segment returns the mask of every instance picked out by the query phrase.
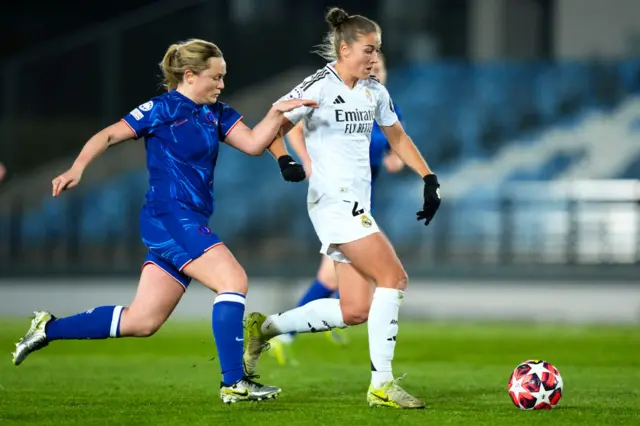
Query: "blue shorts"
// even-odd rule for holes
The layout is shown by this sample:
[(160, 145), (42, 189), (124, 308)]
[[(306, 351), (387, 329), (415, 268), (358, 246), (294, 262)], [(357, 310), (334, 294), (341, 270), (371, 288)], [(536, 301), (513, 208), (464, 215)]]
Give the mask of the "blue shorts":
[(154, 206), (148, 204), (143, 207), (140, 217), (140, 230), (143, 242), (149, 250), (142, 268), (148, 264), (154, 264), (170, 275), (186, 289), (192, 279), (181, 272), (184, 267), (207, 251), (222, 243), (220, 239), (208, 226), (208, 217), (200, 213), (176, 207)]

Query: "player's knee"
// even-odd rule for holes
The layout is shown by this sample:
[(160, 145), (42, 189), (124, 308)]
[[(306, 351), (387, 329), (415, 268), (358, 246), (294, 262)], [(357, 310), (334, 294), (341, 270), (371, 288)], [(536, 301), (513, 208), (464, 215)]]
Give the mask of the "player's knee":
[(369, 307), (361, 306), (354, 306), (352, 307), (343, 307), (342, 310), (343, 320), (346, 325), (351, 326), (358, 325), (364, 323), (368, 320)]
[(160, 328), (164, 322), (164, 319), (155, 318), (151, 315), (144, 315), (139, 312), (131, 311), (130, 308), (125, 308), (122, 315), (120, 325), (120, 336), (143, 337), (149, 337), (155, 334)]
[(408, 276), (402, 267), (398, 268), (385, 275), (387, 276), (381, 280), (377, 280), (378, 287), (382, 287), (391, 288), (404, 291), (408, 284)]
[(217, 293), (225, 293), (230, 292), (237, 293), (246, 294), (248, 290), (248, 278), (246, 273), (243, 268), (235, 273), (232, 279), (226, 280), (221, 284), (219, 289), (217, 289)]
[(152, 319), (148, 319), (142, 320), (134, 327), (134, 337), (149, 337), (155, 334), (159, 330), (163, 323), (163, 322), (159, 321), (155, 321)]
[(406, 272), (402, 269), (400, 273), (397, 276), (395, 280), (396, 285), (395, 287), (396, 289), (404, 291), (406, 288), (408, 284), (408, 276)]

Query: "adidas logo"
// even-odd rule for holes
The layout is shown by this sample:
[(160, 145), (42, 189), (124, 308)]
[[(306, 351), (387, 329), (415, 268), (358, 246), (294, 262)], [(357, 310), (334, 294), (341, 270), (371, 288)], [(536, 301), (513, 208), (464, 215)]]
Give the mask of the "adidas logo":
[(334, 99), (333, 104), (344, 104), (345, 102), (344, 100), (341, 96), (337, 96), (335, 100)]

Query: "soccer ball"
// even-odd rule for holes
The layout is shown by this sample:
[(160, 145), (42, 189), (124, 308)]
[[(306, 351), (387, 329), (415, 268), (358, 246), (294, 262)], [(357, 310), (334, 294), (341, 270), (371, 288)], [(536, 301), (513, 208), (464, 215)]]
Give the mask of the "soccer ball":
[(525, 410), (550, 409), (554, 408), (561, 399), (563, 390), (563, 380), (557, 368), (551, 364), (542, 360), (529, 360), (522, 363), (515, 368), (509, 381), (508, 388), (509, 395), (514, 404), (519, 408)]

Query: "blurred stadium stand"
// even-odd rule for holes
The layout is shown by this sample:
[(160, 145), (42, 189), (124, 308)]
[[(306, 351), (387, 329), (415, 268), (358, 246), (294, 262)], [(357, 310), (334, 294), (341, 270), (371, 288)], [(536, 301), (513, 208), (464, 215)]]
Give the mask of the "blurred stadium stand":
[[(391, 49), (388, 89), (405, 114), (405, 127), (442, 180), (443, 207), (431, 226), (425, 229), (414, 222), (414, 213), (421, 203), (420, 181), (409, 171), (380, 178), (376, 216), (410, 270), (441, 268), (445, 273), (478, 265), (500, 266), (575, 265), (637, 265), (640, 261), (640, 143), (640, 57), (606, 59), (516, 60), (487, 61), (403, 59)], [(320, 19), (294, 19), (288, 32), (276, 31), (279, 19), (230, 23), (217, 16), (209, 28), (200, 17), (212, 3), (195, 0), (181, 5), (171, 1), (73, 37), (75, 48), (58, 41), (8, 63), (4, 69), (4, 129), (22, 149), (5, 150), (23, 176), (15, 177), (0, 190), (0, 275), (95, 273), (136, 273), (145, 253), (138, 234), (138, 214), (148, 182), (140, 142), (114, 149), (89, 169), (81, 187), (55, 201), (48, 195), (50, 178), (68, 165), (90, 133), (157, 93), (156, 65), (167, 44), (191, 36), (210, 38), (221, 45), (230, 64), (225, 100), (241, 111), (252, 125), (272, 102), (323, 62), (296, 58), (285, 45), (306, 53), (325, 28)], [(256, 159), (223, 147), (215, 180), (217, 208), (211, 225), (249, 270), (261, 274), (304, 274), (315, 269), (319, 244), (306, 214), (305, 186), (283, 183), (274, 161), (267, 154)], [(83, 78), (47, 87), (53, 100), (73, 96), (61, 103), (26, 104), (30, 94), (16, 98), (9, 80), (46, 82), (43, 72), (61, 78), (74, 59), (88, 67)], [(287, 10), (288, 16), (319, 16), (321, 6)], [(259, 39), (269, 50), (251, 48), (251, 40)], [(158, 32), (171, 19), (175, 33)], [(51, 57), (53, 66), (43, 70), (42, 57)], [(37, 84), (30, 88), (33, 97), (43, 88)], [(248, 48), (257, 55), (246, 59)], [(301, 36), (291, 41), (291, 31)]]

